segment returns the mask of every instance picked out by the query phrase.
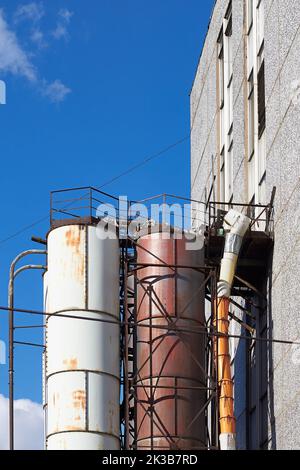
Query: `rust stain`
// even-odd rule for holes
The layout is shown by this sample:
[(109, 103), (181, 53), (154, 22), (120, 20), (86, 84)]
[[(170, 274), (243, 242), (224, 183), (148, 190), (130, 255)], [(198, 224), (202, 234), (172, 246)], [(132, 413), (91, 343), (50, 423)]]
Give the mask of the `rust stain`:
[(76, 274), (79, 280), (82, 281), (84, 275), (85, 263), (85, 259), (84, 254), (80, 251), (81, 237), (81, 233), (84, 233), (79, 225), (75, 227), (71, 227), (67, 230), (65, 234), (66, 242), (67, 246), (70, 247), (74, 248), (74, 253), (78, 259), (76, 261), (77, 266), (76, 269)]
[(66, 368), (66, 369), (71, 370), (77, 369), (78, 365), (78, 359), (76, 358), (71, 358), (69, 359), (65, 359), (64, 358), (63, 363)]
[(66, 425), (66, 430), (71, 431), (75, 431), (82, 430), (82, 426), (78, 426), (68, 425), (67, 427)]
[[(144, 385), (137, 388), (136, 426), (139, 432), (137, 449), (143, 449), (145, 442), (153, 447), (150, 438), (154, 437), (157, 449), (169, 448), (168, 434), (172, 435), (175, 442), (180, 440), (179, 449), (192, 449), (201, 438), (204, 415), (195, 421), (195, 410), (202, 409), (205, 402), (205, 396), (193, 387), (196, 380), (205, 380), (198, 366), (205, 363), (203, 344), (196, 335), (179, 332), (198, 321), (204, 322), (203, 303), (203, 293), (199, 292), (196, 298), (193, 294), (196, 286), (201, 284), (202, 274), (196, 271), (179, 269), (176, 273), (170, 267), (160, 268), (147, 267), (138, 272), (137, 307), (137, 320), (149, 324), (153, 319), (157, 328), (152, 329), (143, 328), (138, 331), (136, 364), (139, 375), (138, 383)], [(155, 240), (153, 235), (140, 238), (137, 248), (137, 263), (155, 263), (159, 260), (167, 265), (181, 264), (195, 266), (198, 259), (194, 252), (186, 250), (184, 237), (180, 240), (172, 237), (168, 240)], [(169, 325), (169, 319), (173, 319), (176, 312), (177, 316), (178, 335), (168, 334), (160, 339), (161, 334), (160, 326)], [(156, 426), (144, 411), (152, 406), (163, 426)], [(156, 389), (153, 397), (149, 397), (149, 383), (148, 378), (152, 376), (156, 377)], [(174, 380), (178, 380), (178, 387), (184, 386), (180, 392), (174, 394)], [(150, 290), (146, 291), (143, 283), (152, 278)], [(152, 351), (152, 346), (159, 342), (159, 347)], [(152, 359), (149, 364), (149, 353)]]
[(83, 279), (85, 266), (85, 262), (84, 255), (81, 255), (80, 263), (79, 264), (78, 269), (78, 273), (79, 279)]
[(85, 409), (86, 403), (86, 394), (84, 390), (77, 390), (72, 393), (73, 399), (73, 404), (74, 408), (79, 409), (77, 408)]
[(65, 235), (66, 239), (67, 246), (71, 246), (75, 248), (77, 252), (79, 252), (79, 248), (81, 235), (81, 231), (79, 230), (78, 230), (77, 226), (74, 228), (72, 227), (67, 230)]

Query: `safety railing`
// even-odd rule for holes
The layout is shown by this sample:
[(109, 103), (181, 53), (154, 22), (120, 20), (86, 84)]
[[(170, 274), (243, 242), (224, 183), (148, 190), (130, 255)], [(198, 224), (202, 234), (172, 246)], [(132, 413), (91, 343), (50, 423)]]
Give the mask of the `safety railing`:
[[(87, 217), (97, 219), (107, 216), (118, 219), (123, 209), (120, 207), (119, 198), (97, 189), (93, 187), (78, 187), (52, 191), (50, 194), (50, 225), (52, 226), (60, 220), (71, 219), (82, 219)], [(127, 212), (127, 208), (125, 208), (125, 212)]]
[(248, 204), (228, 202), (209, 202), (207, 206), (208, 216), (208, 229), (209, 233), (222, 234), (222, 229), (224, 217), (230, 208), (234, 208), (247, 215), (251, 220), (249, 229), (253, 231), (260, 231), (264, 232), (269, 236), (271, 236), (273, 232), (273, 224), (274, 216), (273, 202), (266, 205), (256, 204)]
[(51, 192), (50, 215), (50, 222), (51, 226), (57, 225), (60, 220), (72, 219), (80, 219), (87, 218), (96, 220), (107, 216), (116, 220), (121, 225), (125, 226), (133, 220), (137, 221), (141, 225), (150, 221), (157, 223), (163, 223), (184, 230), (188, 230), (205, 225), (206, 212), (204, 203), (184, 197), (168, 194), (161, 194), (140, 200), (129, 200), (123, 196), (117, 197), (93, 187), (79, 187), (77, 188), (70, 188)]
[(202, 228), (210, 233), (217, 231), (222, 231), (223, 217), (230, 208), (235, 208), (248, 215), (251, 219), (250, 230), (263, 231), (271, 236), (273, 229), (273, 201), (276, 190), (273, 190), (270, 203), (265, 205), (208, 201), (207, 203), (185, 197), (163, 193), (140, 200), (128, 200), (125, 196), (117, 197), (93, 187), (79, 187), (53, 191), (51, 191), (50, 222), (51, 226), (55, 225), (61, 220), (87, 218), (97, 220), (106, 217), (110, 217), (125, 227), (133, 220), (141, 224), (150, 222), (163, 223), (184, 230), (189, 230), (193, 229), (197, 231)]

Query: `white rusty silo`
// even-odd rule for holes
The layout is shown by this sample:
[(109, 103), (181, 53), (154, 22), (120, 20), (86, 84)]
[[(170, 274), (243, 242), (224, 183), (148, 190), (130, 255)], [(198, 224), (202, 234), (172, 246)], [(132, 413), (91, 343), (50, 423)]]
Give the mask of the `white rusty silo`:
[[(119, 399), (120, 395), (119, 324), (64, 317), (60, 315), (84, 317), (115, 322), (119, 321), (119, 244), (117, 239), (99, 239), (96, 227), (91, 225), (72, 224), (58, 227), (51, 230), (48, 236), (48, 270), (45, 279), (45, 310), (59, 316), (49, 316), (46, 320), (46, 349), (45, 372), (46, 412), (46, 449), (103, 449), (108, 450), (119, 449)], [(109, 231), (113, 232), (115, 227), (108, 227), (107, 237)]]

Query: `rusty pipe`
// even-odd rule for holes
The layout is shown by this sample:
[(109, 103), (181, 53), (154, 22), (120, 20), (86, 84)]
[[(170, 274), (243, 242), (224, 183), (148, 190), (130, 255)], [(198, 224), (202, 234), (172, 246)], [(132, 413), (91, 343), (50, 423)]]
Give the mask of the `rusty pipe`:
[[(221, 449), (234, 450), (235, 446), (235, 437), (236, 428), (235, 424), (234, 407), (233, 382), (231, 374), (231, 369), (229, 349), (229, 340), (228, 336), (229, 324), (228, 314), (229, 306), (229, 298), (224, 297), (218, 298), (217, 315), (217, 329), (218, 333), (222, 333), (225, 336), (217, 336), (218, 381), (219, 393), (219, 414), (220, 436), (220, 445)], [(223, 445), (223, 443), (226, 437), (226, 441)]]
[(217, 337), (216, 343), (214, 349), (217, 362), (219, 397), (219, 421), (220, 433), (219, 438), (221, 450), (235, 450), (236, 446), (235, 440), (236, 430), (236, 422), (234, 414), (234, 398), (233, 381), (231, 373), (231, 360), (229, 350), (229, 309), (231, 290), (236, 269), (237, 262), (241, 247), (243, 238), (250, 225), (250, 219), (246, 216), (235, 210), (231, 209), (224, 217), (224, 228), (226, 232), (224, 251), (221, 265), (219, 281), (217, 287), (217, 300), (216, 317), (214, 325), (216, 327), (217, 333), (222, 335)]

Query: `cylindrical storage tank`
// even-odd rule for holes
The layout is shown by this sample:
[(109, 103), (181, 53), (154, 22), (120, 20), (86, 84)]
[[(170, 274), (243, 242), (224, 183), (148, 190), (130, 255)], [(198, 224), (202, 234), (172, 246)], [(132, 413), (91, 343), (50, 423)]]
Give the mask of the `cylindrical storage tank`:
[[(45, 385), (47, 408), (46, 449), (85, 449), (92, 450), (101, 449), (110, 450), (119, 449), (119, 402), (120, 396), (119, 323), (119, 244), (115, 234), (115, 227), (108, 227), (103, 237), (96, 226), (75, 224), (57, 227), (50, 231), (47, 241), (48, 249), (48, 270), (45, 279), (45, 311), (57, 314), (46, 318), (46, 336)], [(94, 321), (89, 319), (105, 321)]]
[(165, 233), (165, 228), (161, 227), (157, 233), (141, 235), (137, 243), (137, 336), (136, 407), (137, 411), (136, 424), (136, 444), (138, 449), (148, 450), (163, 449), (201, 449), (206, 447), (205, 409), (206, 396), (205, 363), (205, 335), (198, 333), (204, 331), (205, 322), (204, 305), (204, 273), (192, 268), (204, 265), (203, 249), (198, 246), (203, 247), (202, 239), (193, 244), (181, 236)]

